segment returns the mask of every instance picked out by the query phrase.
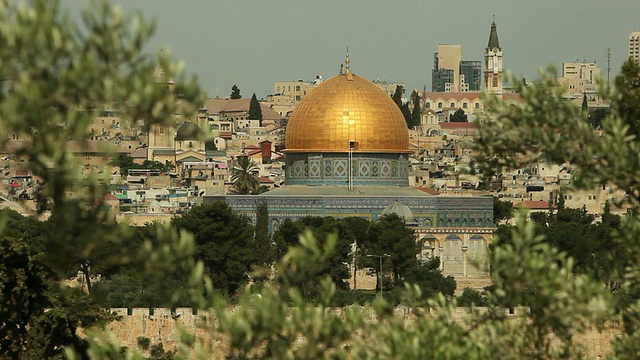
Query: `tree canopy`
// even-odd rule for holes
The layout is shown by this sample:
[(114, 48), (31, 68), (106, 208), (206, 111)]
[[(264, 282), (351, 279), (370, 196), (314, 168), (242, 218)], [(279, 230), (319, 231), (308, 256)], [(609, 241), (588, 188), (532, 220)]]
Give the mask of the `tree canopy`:
[(230, 97), (230, 99), (241, 99), (242, 97), (240, 93), (240, 90), (238, 86), (234, 84), (232, 87)]
[(239, 194), (244, 195), (256, 192), (259, 188), (259, 183), (257, 174), (259, 170), (257, 164), (247, 156), (238, 156), (236, 165), (231, 169), (231, 181), (235, 190)]
[(260, 120), (261, 125), (262, 124), (263, 116), (260, 104), (260, 102), (258, 101), (255, 93), (253, 93), (252, 97), (251, 97), (249, 110), (248, 115), (248, 119)]
[(463, 109), (457, 109), (450, 117), (450, 122), (468, 122), (468, 119)]
[(193, 234), (196, 247), (196, 258), (204, 264), (205, 272), (212, 280), (214, 288), (219, 290), (225, 294), (233, 294), (244, 284), (248, 281), (248, 275), (252, 264), (256, 263), (256, 259), (253, 246), (254, 242), (254, 229), (248, 218), (242, 216), (234, 212), (226, 203), (217, 202), (211, 205), (201, 205), (194, 207), (180, 217), (173, 219), (173, 223), (178, 230), (186, 230)]

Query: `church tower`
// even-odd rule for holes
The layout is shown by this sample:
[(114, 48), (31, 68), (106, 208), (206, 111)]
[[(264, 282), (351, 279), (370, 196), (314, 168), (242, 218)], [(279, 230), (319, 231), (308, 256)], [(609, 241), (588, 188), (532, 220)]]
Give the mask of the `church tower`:
[(499, 43), (495, 21), (493, 21), (491, 27), (490, 35), (487, 47), (484, 54), (485, 62), (484, 72), (485, 88), (485, 92), (502, 94), (503, 90), (503, 62), (502, 64), (503, 53)]

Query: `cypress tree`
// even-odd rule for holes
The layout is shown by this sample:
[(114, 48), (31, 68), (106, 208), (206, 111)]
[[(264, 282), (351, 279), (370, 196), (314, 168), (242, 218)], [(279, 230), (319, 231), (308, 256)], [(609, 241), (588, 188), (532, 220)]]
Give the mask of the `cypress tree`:
[(262, 125), (262, 121), (263, 117), (260, 104), (258, 100), (255, 93), (253, 93), (250, 103), (248, 117), (248, 119), (253, 120), (260, 120), (260, 124)]

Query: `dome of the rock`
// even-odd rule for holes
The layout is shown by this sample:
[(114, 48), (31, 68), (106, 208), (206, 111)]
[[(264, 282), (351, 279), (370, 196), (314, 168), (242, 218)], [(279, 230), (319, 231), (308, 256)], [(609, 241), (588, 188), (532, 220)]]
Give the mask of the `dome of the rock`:
[(351, 145), (353, 152), (380, 153), (407, 153), (409, 149), (409, 139), (407, 125), (402, 113), (392, 99), (372, 82), (351, 73), (347, 70), (347, 74), (340, 74), (321, 83), (301, 100), (292, 113), (288, 121), (285, 137), (285, 147), (287, 153), (312, 152), (348, 152)]

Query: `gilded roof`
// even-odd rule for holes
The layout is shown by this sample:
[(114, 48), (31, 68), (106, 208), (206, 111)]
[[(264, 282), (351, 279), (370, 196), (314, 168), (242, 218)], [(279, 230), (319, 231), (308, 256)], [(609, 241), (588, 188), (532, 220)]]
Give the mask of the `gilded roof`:
[(371, 82), (350, 72), (348, 68), (346, 72), (326, 80), (306, 95), (294, 109), (288, 121), (285, 137), (286, 152), (349, 152), (350, 142), (358, 143), (353, 152), (406, 153), (409, 148), (409, 139), (407, 125), (399, 108), (388, 95)]

